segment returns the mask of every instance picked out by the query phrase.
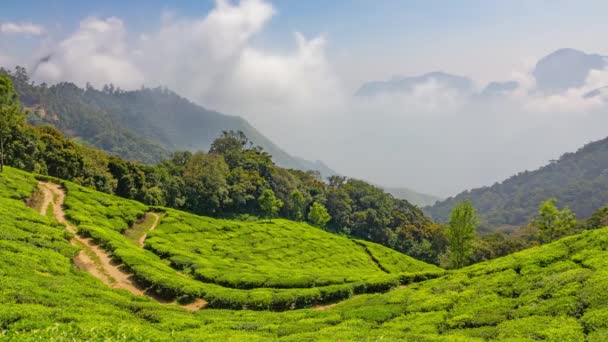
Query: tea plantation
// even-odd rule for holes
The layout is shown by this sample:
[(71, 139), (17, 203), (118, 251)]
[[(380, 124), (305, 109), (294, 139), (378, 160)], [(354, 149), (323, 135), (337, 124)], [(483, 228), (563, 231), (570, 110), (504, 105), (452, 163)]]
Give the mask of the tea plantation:
[[(66, 182), (54, 180), (62, 183), (66, 190), (65, 211), (68, 218), (78, 226), (82, 235), (90, 237), (110, 253), (116, 262), (122, 264), (149, 293), (164, 300), (178, 300), (183, 303), (202, 298), (213, 308), (265, 310), (287, 310), (334, 302), (348, 298), (355, 294), (383, 292), (401, 285), (443, 275), (443, 270), (377, 244), (357, 242), (305, 224), (285, 220), (263, 221), (251, 223), (212, 219), (165, 208), (148, 208), (140, 203), (101, 193)], [(164, 212), (158, 228), (150, 233), (144, 250), (129, 238), (129, 227), (151, 209)], [(393, 265), (389, 271), (384, 265)]]
[[(33, 175), (7, 168), (0, 179), (0, 339), (24, 341), (66, 340), (185, 341), (210, 340), (241, 341), (378, 341), (538, 341), (607, 341), (608, 335), (608, 228), (587, 232), (501, 258), (446, 273), (372, 244), (355, 242), (334, 236), (326, 238), (305, 235), (313, 230), (322, 236), (323, 232), (307, 226), (286, 221), (247, 223), (210, 220), (168, 210), (159, 227), (150, 234), (144, 250), (122, 234), (135, 220), (149, 209), (140, 204), (93, 192), (67, 183), (66, 212), (85, 234), (90, 235), (143, 282), (162, 295), (179, 297), (183, 300), (193, 297), (207, 299), (211, 307), (190, 313), (177, 305), (165, 305), (148, 298), (109, 288), (92, 276), (77, 269), (70, 260), (79, 251), (69, 243), (70, 236), (63, 227), (27, 207), (25, 201), (36, 191), (37, 181)], [(355, 295), (323, 310), (302, 309), (279, 312), (239, 309), (290, 309), (281, 305), (300, 305), (299, 298), (307, 298), (306, 306), (340, 289), (348, 294), (381, 291), (395, 287), (399, 283), (410, 285), (384, 292)], [(261, 246), (266, 234), (277, 240), (276, 248)], [(300, 248), (301, 254), (288, 254), (291, 248)], [(290, 233), (297, 242), (285, 241)], [(342, 259), (334, 256), (339, 253), (349, 254)], [(216, 306), (238, 309), (212, 309)], [(254, 278), (261, 271), (265, 278)]]

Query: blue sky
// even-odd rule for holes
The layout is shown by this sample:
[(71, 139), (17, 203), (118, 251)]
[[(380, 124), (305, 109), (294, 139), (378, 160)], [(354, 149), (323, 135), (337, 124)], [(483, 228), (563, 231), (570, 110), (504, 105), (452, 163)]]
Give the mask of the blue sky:
[[(277, 12), (262, 32), (255, 37), (255, 44), (279, 50), (292, 48), (294, 30), (310, 38), (323, 33), (328, 39), (327, 54), (352, 84), (368, 78), (386, 78), (393, 74), (410, 74), (438, 69), (460, 73), (472, 74), (482, 82), (501, 76), (506, 77), (513, 67), (527, 58), (535, 58), (561, 47), (567, 46), (595, 52), (606, 53), (608, 49), (599, 38), (608, 28), (605, 17), (608, 12), (608, 1), (525, 0), (493, 1), (476, 0), (450, 1), (427, 0), (413, 1), (390, 0), (382, 1), (358, 0), (342, 0), (330, 1), (314, 0), (304, 1), (279, 0), (271, 1)], [(83, 18), (93, 16), (101, 18), (115, 16), (123, 20), (130, 33), (149, 32), (158, 28), (162, 11), (170, 10), (183, 17), (202, 17), (215, 5), (213, 0), (185, 1), (150, 0), (146, 1), (5, 0), (0, 15), (0, 22), (31, 22), (45, 26), (53, 38), (58, 39), (76, 29)], [(481, 54), (484, 60), (481, 64), (471, 63), (470, 59)], [(31, 41), (23, 40), (17, 44), (29, 45)], [(6, 42), (9, 38), (0, 36)]]

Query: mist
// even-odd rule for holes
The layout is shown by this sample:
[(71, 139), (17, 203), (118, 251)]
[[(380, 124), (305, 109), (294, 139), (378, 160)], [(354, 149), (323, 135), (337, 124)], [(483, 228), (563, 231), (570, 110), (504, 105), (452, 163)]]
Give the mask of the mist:
[[(82, 86), (87, 83), (100, 87), (108, 82), (125, 89), (164, 85), (204, 107), (243, 117), (289, 153), (309, 159), (320, 159), (341, 174), (388, 186), (406, 186), (422, 192), (445, 197), (466, 189), (493, 184), (521, 171), (534, 169), (591, 141), (606, 137), (608, 118), (606, 95), (584, 98), (583, 94), (608, 84), (608, 70), (592, 72), (583, 85), (557, 93), (544, 93), (538, 89), (530, 68), (503, 71), (519, 83), (517, 88), (491, 98), (479, 98), (483, 84), (465, 95), (436, 79), (419, 84), (410, 91), (366, 97), (353, 96), (358, 86), (346, 81), (343, 68), (338, 68), (328, 53), (331, 39), (324, 35), (309, 37), (294, 31), (291, 47), (284, 49), (262, 48), (254, 42), (277, 13), (271, 3), (261, 0), (244, 0), (237, 3), (217, 1), (213, 10), (201, 18), (183, 17), (171, 12), (159, 13), (159, 30), (148, 32), (130, 32), (127, 23), (118, 17), (101, 18), (93, 17), (83, 18), (76, 30), (58, 39), (48, 37), (33, 52), (28, 67), (37, 66), (32, 77), (41, 82), (72, 81)], [(20, 60), (2, 52), (0, 62), (6, 63)], [(37, 27), (35, 33), (43, 34), (45, 28)], [(44, 63), (37, 65), (37, 61), (48, 56)]]

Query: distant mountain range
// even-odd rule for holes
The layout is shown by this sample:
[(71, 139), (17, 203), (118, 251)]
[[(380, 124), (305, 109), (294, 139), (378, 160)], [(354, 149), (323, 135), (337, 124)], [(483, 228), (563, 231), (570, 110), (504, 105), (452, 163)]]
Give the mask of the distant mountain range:
[(400, 199), (404, 199), (411, 203), (420, 207), (430, 206), (441, 200), (441, 198), (431, 195), (420, 193), (414, 190), (408, 188), (400, 187), (382, 187), (385, 191), (389, 193), (396, 198)]
[(468, 95), (473, 93), (474, 89), (472, 80), (466, 77), (453, 75), (439, 71), (435, 71), (418, 76), (410, 77), (394, 77), (390, 80), (386, 81), (374, 81), (363, 84), (355, 94), (357, 96), (374, 96), (389, 93), (397, 93), (414, 91), (415, 87), (430, 82), (437, 82), (448, 88), (456, 90), (460, 93)]
[[(556, 51), (540, 59), (537, 63), (532, 73), (537, 85), (537, 91), (547, 94), (552, 94), (562, 92), (570, 88), (578, 88), (582, 86), (592, 70), (603, 70), (608, 68), (608, 57), (597, 54), (590, 54), (570, 48), (563, 48)], [(354, 95), (360, 97), (369, 97), (387, 94), (406, 94), (414, 91), (416, 87), (432, 82), (436, 82), (447, 88), (465, 96), (469, 95), (477, 99), (492, 98), (506, 94), (518, 88), (519, 82), (512, 80), (490, 82), (480, 91), (476, 92), (473, 86), (474, 82), (466, 76), (459, 76), (439, 71), (435, 71), (418, 76), (406, 77), (397, 77), (384, 81), (373, 81), (362, 84)], [(591, 91), (583, 97), (588, 98), (608, 93), (608, 83), (596, 91)]]
[(458, 201), (471, 200), (481, 217), (482, 227), (489, 230), (493, 230), (499, 226), (515, 226), (528, 223), (536, 214), (541, 203), (550, 198), (556, 198), (559, 206), (568, 206), (581, 218), (589, 217), (598, 209), (608, 205), (608, 138), (588, 144), (574, 153), (566, 153), (558, 160), (536, 170), (522, 172), (500, 183), (464, 192), (423, 209), (433, 219), (440, 222), (447, 222), (451, 211)]

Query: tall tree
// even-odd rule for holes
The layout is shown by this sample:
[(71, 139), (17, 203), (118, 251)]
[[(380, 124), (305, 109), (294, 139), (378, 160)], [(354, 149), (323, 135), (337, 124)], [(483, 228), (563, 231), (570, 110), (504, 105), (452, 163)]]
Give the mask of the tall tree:
[(309, 221), (314, 225), (319, 227), (324, 228), (331, 219), (331, 217), (324, 206), (320, 202), (315, 202), (312, 206), (309, 212), (308, 217)]
[(0, 74), (0, 172), (3, 172), (3, 169), (5, 161), (5, 146), (7, 138), (15, 128), (19, 122), (24, 117), (20, 110), (20, 104), (12, 83), (7, 74)]
[(564, 236), (570, 233), (575, 227), (577, 223), (574, 215), (568, 207), (567, 207), (560, 211), (556, 206), (556, 199), (552, 198), (542, 203), (539, 210), (539, 214), (532, 224), (538, 229), (539, 240), (543, 243), (547, 243)]
[(196, 152), (189, 160), (186, 164), (183, 174), (184, 181), (186, 188), (186, 195), (187, 199), (186, 204), (187, 208), (199, 214), (213, 214), (221, 211), (222, 206), (228, 197), (229, 189), (226, 179), (229, 173), (229, 169), (221, 155), (211, 154), (206, 154), (202, 152)]
[(478, 224), (474, 207), (470, 201), (466, 200), (459, 203), (455, 206), (451, 213), (448, 227), (446, 233), (449, 243), (448, 251), (450, 266), (454, 268), (461, 268), (467, 264), (473, 252), (473, 246), (476, 235), (476, 229)]
[(305, 204), (305, 200), (304, 196), (300, 191), (296, 190), (295, 190), (290, 193), (291, 206), (292, 211), (291, 214), (292, 218), (297, 221), (301, 221), (304, 218), (303, 213)]
[(271, 221), (272, 218), (275, 217), (278, 212), (283, 206), (283, 202), (279, 199), (276, 198), (274, 192), (270, 189), (265, 189), (262, 193), (258, 199), (259, 204), (262, 211), (265, 216)]

